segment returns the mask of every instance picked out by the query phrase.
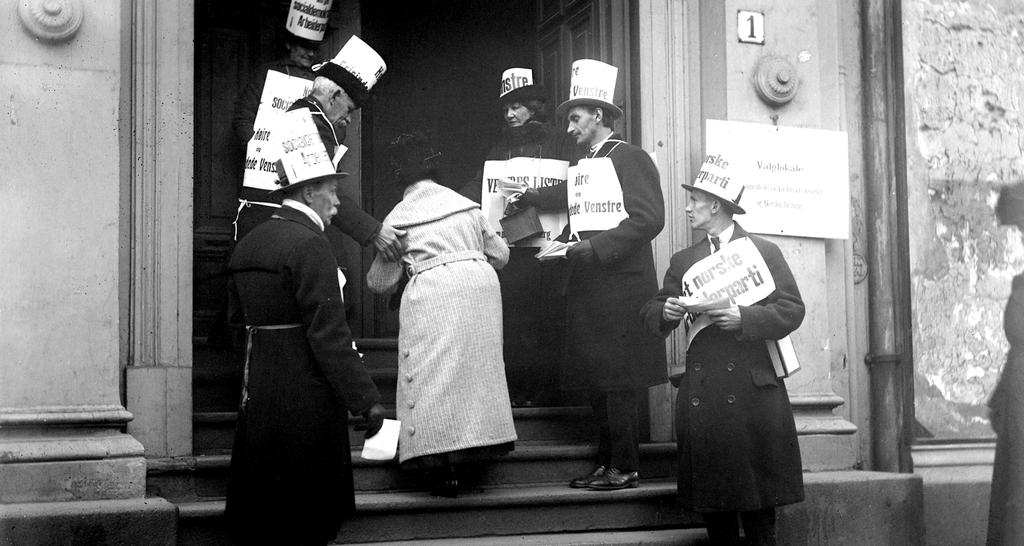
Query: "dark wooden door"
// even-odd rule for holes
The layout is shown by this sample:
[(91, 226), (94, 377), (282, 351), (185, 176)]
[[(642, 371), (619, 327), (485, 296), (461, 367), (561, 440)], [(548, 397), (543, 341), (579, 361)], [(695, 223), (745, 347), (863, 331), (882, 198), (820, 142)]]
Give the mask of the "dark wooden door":
[(202, 0), (196, 3), (195, 87), (194, 226), (194, 316), (193, 331), (198, 343), (202, 344), (212, 337), (223, 336), (226, 284), (224, 267), (233, 242), (233, 223), (238, 206), (237, 195), (241, 183), (244, 146), (233, 134), (231, 120), (237, 99), (256, 66), (281, 55), (284, 51), (275, 34), (281, 31), (273, 22), (284, 20), (288, 3), (280, 0), (220, 0)]

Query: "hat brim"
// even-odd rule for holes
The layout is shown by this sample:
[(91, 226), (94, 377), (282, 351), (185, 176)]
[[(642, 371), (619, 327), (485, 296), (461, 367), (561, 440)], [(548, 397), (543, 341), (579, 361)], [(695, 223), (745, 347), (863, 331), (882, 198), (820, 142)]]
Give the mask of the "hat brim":
[(546, 102), (547, 98), (545, 90), (542, 86), (534, 85), (527, 85), (513, 90), (500, 97), (497, 102), (499, 107), (516, 102), (521, 102), (529, 100), (537, 100)]
[(723, 204), (723, 205), (734, 214), (745, 214), (744, 208), (737, 204), (727, 199), (700, 188), (695, 187), (691, 184), (684, 183), (680, 186), (689, 191), (698, 191), (704, 193), (713, 197)]
[(291, 191), (309, 185), (334, 179), (340, 180), (349, 176), (349, 172), (339, 172), (315, 177), (277, 188), (271, 191), (271, 195), (281, 195), (288, 191)]
[(556, 110), (556, 116), (561, 117), (567, 115), (568, 111), (574, 107), (582, 105), (602, 108), (603, 110), (612, 115), (613, 119), (617, 119), (623, 117), (623, 110), (617, 106), (608, 102), (595, 99), (585, 98), (578, 98), (568, 100), (560, 104)]
[(362, 82), (349, 72), (340, 66), (329, 61), (322, 64), (314, 70), (315, 75), (325, 77), (329, 79), (346, 91), (346, 92), (358, 108), (362, 107), (369, 101), (370, 93)]
[(286, 41), (304, 47), (308, 49), (317, 50), (324, 44), (324, 40), (322, 39), (318, 41), (296, 35), (290, 32), (286, 32)]

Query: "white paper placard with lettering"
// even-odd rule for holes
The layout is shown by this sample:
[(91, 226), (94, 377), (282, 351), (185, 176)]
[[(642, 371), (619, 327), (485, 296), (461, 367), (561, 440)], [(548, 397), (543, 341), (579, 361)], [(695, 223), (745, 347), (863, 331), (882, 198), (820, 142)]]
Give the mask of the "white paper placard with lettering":
[(505, 160), (489, 160), (484, 163), (482, 176), (481, 199), (481, 211), (491, 228), (497, 235), (502, 236), (502, 229), (500, 222), (505, 205), (505, 199), (502, 189), (502, 182), (505, 176)]
[(269, 69), (254, 124), (254, 134), (247, 145), (243, 182), (244, 186), (271, 191), (278, 188), (276, 181), (278, 177), (274, 163), (280, 156), (280, 148), (276, 146), (272, 131), (284, 114), (294, 101), (307, 95), (312, 84), (310, 80), (286, 74)]
[[(775, 289), (774, 279), (763, 258), (751, 240), (747, 236), (720, 246), (720, 250), (692, 265), (682, 276), (680, 298), (685, 306), (689, 307), (722, 300), (744, 306), (752, 305), (768, 297)], [(687, 333), (687, 345), (699, 331), (711, 323), (704, 314), (687, 313), (683, 322)]]
[[(481, 193), (481, 210), (495, 232), (502, 236), (502, 229), (499, 222), (510, 194), (501, 188), (513, 186), (538, 189), (566, 183), (568, 174), (569, 162), (555, 159), (528, 157), (517, 157), (507, 160), (487, 160), (484, 166)], [(521, 240), (509, 246), (524, 247), (541, 247), (560, 234), (568, 219), (566, 211), (537, 211), (544, 231), (540, 236)]]
[(577, 234), (586, 231), (603, 231), (617, 227), (622, 220), (628, 217), (624, 203), (621, 185), (611, 159), (607, 157), (582, 159), (573, 167), (569, 167), (567, 192), (569, 221), (572, 232)]
[(753, 233), (836, 239), (848, 239), (850, 230), (850, 201), (847, 133), (839, 131), (786, 127), (732, 121), (706, 120), (706, 155), (720, 154), (730, 159), (730, 176), (746, 185), (741, 203), (747, 214), (736, 218), (746, 230)]

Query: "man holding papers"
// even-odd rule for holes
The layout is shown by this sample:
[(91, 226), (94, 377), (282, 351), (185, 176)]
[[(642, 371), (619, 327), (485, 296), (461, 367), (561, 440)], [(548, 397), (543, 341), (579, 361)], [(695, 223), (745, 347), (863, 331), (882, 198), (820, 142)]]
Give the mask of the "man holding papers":
[(802, 467), (794, 420), (784, 381), (776, 375), (765, 341), (783, 338), (802, 324), (805, 309), (790, 269), (776, 244), (745, 232), (732, 218), (745, 212), (739, 204), (744, 185), (729, 177), (728, 160), (718, 156), (708, 156), (694, 184), (683, 185), (692, 195), (686, 210), (693, 228), (708, 233), (692, 246), (672, 256), (662, 289), (640, 312), (648, 330), (666, 336), (682, 323), (687, 332), (688, 347), (685, 368), (670, 378), (679, 389), (675, 415), (679, 464), (678, 493), (682, 507), (704, 514), (710, 539), (716, 544), (738, 544), (738, 518), (750, 544), (775, 544), (775, 507), (803, 501)]
[(559, 237), (564, 241), (571, 231), (579, 242), (567, 250), (566, 298), (567, 302), (566, 351), (561, 383), (564, 390), (584, 390), (589, 396), (600, 433), (595, 467), (589, 474), (571, 480), (570, 487), (609, 490), (637, 487), (639, 480), (639, 402), (649, 386), (666, 382), (664, 342), (644, 330), (637, 314), (657, 285), (651, 241), (664, 226), (664, 204), (657, 167), (646, 152), (621, 140), (612, 129), (613, 121), (624, 114), (613, 100), (617, 68), (595, 60), (583, 59), (573, 62), (570, 99), (559, 106), (557, 112), (568, 119), (568, 131), (588, 154), (569, 166), (567, 189), (561, 193), (568, 201), (569, 228)]

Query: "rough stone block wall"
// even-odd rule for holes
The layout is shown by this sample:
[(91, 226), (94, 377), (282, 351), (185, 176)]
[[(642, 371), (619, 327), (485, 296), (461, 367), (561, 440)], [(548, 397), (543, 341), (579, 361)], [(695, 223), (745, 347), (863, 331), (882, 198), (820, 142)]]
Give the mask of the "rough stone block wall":
[(985, 404), (995, 385), (1008, 347), (1002, 328), (1002, 315), (1013, 275), (1024, 271), (1024, 244), (1016, 228), (997, 226), (992, 209), (1000, 186), (1024, 181), (1024, 1), (976, 1), (908, 0), (903, 3), (904, 74), (907, 136), (909, 213), (913, 312), (916, 415), (924, 437), (975, 438), (992, 436)]

